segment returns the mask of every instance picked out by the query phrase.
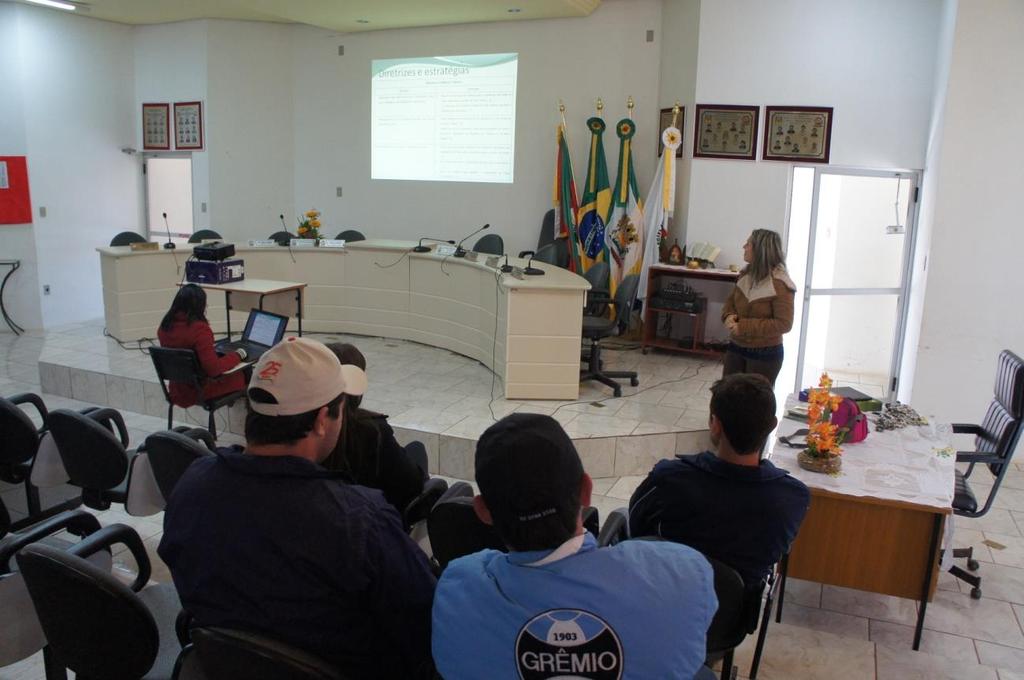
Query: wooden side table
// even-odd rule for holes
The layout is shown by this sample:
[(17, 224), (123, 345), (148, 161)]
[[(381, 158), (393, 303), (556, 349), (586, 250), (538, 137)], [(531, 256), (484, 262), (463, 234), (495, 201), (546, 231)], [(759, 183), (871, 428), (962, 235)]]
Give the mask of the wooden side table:
[[(700, 312), (688, 312), (652, 306), (651, 300), (661, 288), (664, 279), (688, 279), (692, 281), (718, 281), (734, 284), (739, 277), (739, 273), (718, 269), (690, 269), (680, 266), (658, 264), (650, 267), (648, 271), (647, 296), (644, 302), (644, 327), (642, 345), (642, 352), (646, 355), (651, 347), (673, 351), (698, 355), (720, 357), (724, 352), (706, 347), (705, 334), (707, 315), (707, 298), (703, 299)], [(692, 341), (689, 346), (681, 345), (679, 341), (665, 338), (659, 338), (657, 334), (658, 315), (663, 313), (687, 317), (692, 320), (693, 332)]]

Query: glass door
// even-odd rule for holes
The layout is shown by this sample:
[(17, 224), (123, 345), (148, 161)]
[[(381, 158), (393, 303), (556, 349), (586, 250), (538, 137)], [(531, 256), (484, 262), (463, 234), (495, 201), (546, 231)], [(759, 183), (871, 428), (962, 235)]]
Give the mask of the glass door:
[(838, 386), (849, 386), (878, 399), (894, 400), (897, 390), (917, 212), (918, 172), (909, 171), (876, 171), (815, 168), (814, 173), (803, 297), (801, 334), (796, 373), (796, 390), (817, 384), (822, 372), (828, 372)]
[(146, 178), (147, 223), (150, 239), (162, 242), (167, 240), (184, 245), (194, 232), (193, 209), (193, 197), (192, 160), (190, 156), (146, 156), (143, 168)]

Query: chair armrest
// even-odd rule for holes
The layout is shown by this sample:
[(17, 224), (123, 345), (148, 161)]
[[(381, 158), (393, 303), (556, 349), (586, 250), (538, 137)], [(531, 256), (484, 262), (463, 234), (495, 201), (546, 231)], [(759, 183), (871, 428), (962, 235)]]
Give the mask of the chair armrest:
[(109, 550), (113, 545), (120, 543), (126, 546), (132, 554), (138, 566), (138, 575), (130, 587), (135, 592), (141, 591), (148, 582), (151, 574), (151, 564), (141, 538), (135, 530), (125, 524), (112, 524), (93, 533), (69, 549), (69, 553), (84, 558), (88, 557), (103, 549)]
[(587, 300), (588, 304), (607, 303), (613, 303), (613, 298), (610, 296), (609, 291), (602, 289), (592, 289), (587, 292)]
[(520, 251), (517, 256), (517, 257), (522, 258), (526, 258), (528, 257), (536, 254), (536, 251), (532, 250), (523, 250), (525, 251)]
[(591, 533), (596, 539), (600, 533), (600, 514), (598, 508), (591, 506), (587, 506), (582, 509), (582, 523), (585, 529)]
[(983, 432), (979, 424), (954, 423), (951, 425), (953, 434), (967, 434), (982, 435)]
[(614, 510), (609, 514), (601, 528), (597, 541), (598, 547), (605, 547), (614, 545), (628, 538), (628, 512), (626, 508), (619, 508)]
[(216, 443), (211, 433), (204, 428), (198, 427), (194, 427), (182, 433), (191, 438), (191, 439), (205, 443), (208, 449), (212, 451), (216, 448)]
[(38, 431), (41, 433), (46, 430), (46, 422), (48, 415), (48, 411), (42, 399), (37, 395), (33, 393), (21, 393), (11, 396), (8, 400), (14, 404), (23, 404), (27, 403), (32, 405), (36, 410), (42, 419), (43, 425)]
[(113, 431), (111, 427), (111, 423), (115, 424), (123, 447), (127, 449), (129, 445), (129, 438), (125, 422), (121, 413), (115, 409), (111, 408), (99, 408), (87, 414), (88, 417), (104, 425)]
[(1004, 458), (996, 454), (961, 451), (958, 451), (956, 455), (956, 462), (979, 463), (999, 463), (1006, 462)]
[(92, 514), (83, 510), (73, 510), (63, 512), (37, 524), (31, 526), (21, 531), (10, 534), (0, 542), (0, 573), (10, 573), (10, 560), (21, 548), (65, 529), (79, 536), (86, 536), (99, 531), (101, 527), (97, 518)]
[(448, 488), (447, 482), (439, 478), (431, 478), (426, 481), (420, 494), (409, 503), (402, 512), (402, 518), (406, 529), (420, 521), (426, 519), (433, 507)]

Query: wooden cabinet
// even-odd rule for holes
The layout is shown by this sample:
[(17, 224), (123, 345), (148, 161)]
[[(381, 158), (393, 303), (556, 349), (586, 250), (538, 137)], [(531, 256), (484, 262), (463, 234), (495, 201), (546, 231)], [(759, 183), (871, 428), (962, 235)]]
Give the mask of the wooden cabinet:
[[(723, 302), (738, 278), (739, 273), (717, 269), (689, 269), (679, 266), (660, 264), (649, 267), (646, 298), (644, 302), (644, 324), (642, 346), (643, 353), (648, 354), (650, 347), (705, 356), (722, 356), (721, 351), (707, 347), (705, 334), (706, 330), (709, 301)], [(684, 279), (686, 283), (697, 289), (703, 303), (699, 312), (680, 311), (656, 306), (652, 302), (667, 281), (673, 279)], [(681, 318), (689, 320), (692, 332), (690, 343), (683, 343), (679, 339), (658, 335), (659, 319), (662, 314), (672, 315), (673, 319)]]

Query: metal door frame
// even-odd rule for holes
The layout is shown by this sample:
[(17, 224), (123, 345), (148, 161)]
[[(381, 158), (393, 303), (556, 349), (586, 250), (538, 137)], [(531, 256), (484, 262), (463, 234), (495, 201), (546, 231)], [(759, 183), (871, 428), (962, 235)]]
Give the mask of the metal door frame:
[[(897, 317), (893, 340), (893, 350), (889, 372), (888, 401), (894, 401), (899, 387), (899, 371), (903, 354), (914, 258), (917, 241), (917, 224), (920, 202), (921, 171), (902, 169), (887, 170), (834, 167), (813, 167), (814, 173), (803, 298), (803, 310), (794, 389), (797, 393), (803, 388), (801, 381), (804, 365), (808, 326), (809, 309), (812, 296), (863, 295), (897, 295)], [(889, 288), (812, 288), (814, 258), (818, 217), (820, 183), (822, 175), (839, 175), (906, 179), (910, 181), (910, 185), (900, 286)]]

